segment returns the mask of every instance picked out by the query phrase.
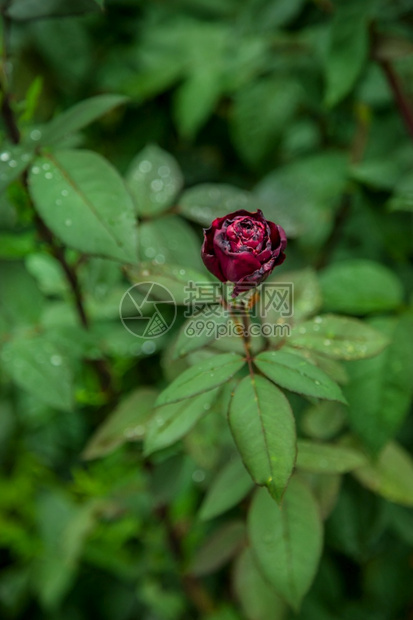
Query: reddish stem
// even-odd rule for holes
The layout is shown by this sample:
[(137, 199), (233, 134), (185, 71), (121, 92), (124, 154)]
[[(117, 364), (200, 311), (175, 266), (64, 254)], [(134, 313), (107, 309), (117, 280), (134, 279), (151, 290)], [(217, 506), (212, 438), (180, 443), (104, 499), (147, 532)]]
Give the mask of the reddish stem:
[(388, 60), (380, 59), (379, 62), (385, 74), (400, 112), (400, 113), (404, 120), (411, 137), (413, 138), (413, 110), (411, 102), (404, 91), (400, 78), (397, 74), (392, 65)]

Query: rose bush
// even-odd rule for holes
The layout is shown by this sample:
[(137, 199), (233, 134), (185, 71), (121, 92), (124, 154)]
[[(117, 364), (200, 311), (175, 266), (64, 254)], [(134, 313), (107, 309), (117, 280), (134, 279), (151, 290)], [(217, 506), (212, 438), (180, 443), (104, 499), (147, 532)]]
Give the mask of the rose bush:
[(270, 221), (266, 220), (261, 210), (254, 213), (243, 210), (239, 210), (223, 217), (215, 219), (209, 228), (204, 229), (204, 240), (201, 253), (204, 264), (210, 272), (223, 282), (231, 282), (235, 284), (232, 296), (236, 297), (240, 293), (257, 286), (267, 278), (276, 265), (282, 264), (285, 259), (284, 251), (287, 244), (286, 234), (282, 227)]
[[(411, 3), (407, 0), (243, 0), (175, 0), (0, 0), (1, 50), (0, 91), (0, 620), (413, 620), (412, 564), (413, 550), (413, 350), (412, 139), (413, 133)], [(270, 276), (246, 302), (241, 294), (230, 304), (227, 297)], [(202, 226), (205, 230), (204, 262), (217, 278), (212, 286), (201, 258)], [(286, 227), (288, 252), (283, 231), (256, 210), (261, 207), (266, 217)]]

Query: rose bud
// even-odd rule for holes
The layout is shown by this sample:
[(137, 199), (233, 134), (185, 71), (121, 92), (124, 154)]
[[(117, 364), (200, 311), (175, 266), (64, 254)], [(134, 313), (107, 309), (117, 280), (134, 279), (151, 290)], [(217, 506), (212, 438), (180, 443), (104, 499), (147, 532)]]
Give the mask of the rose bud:
[(232, 296), (235, 297), (241, 293), (260, 284), (268, 277), (276, 265), (280, 265), (285, 259), (284, 250), (287, 244), (286, 235), (282, 227), (265, 219), (261, 210), (251, 213), (245, 210), (239, 210), (223, 217), (215, 219), (209, 228), (204, 230), (204, 240), (201, 254), (203, 262), (210, 272), (223, 282), (231, 282), (235, 284)]

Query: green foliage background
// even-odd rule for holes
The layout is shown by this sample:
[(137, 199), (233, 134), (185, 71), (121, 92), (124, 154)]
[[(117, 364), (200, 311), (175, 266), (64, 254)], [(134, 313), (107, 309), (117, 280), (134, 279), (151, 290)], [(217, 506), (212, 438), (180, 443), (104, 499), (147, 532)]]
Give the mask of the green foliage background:
[[(412, 616), (413, 477), (411, 400), (413, 388), (412, 238), (413, 172), (413, 2), (403, 0), (0, 0), (2, 17), (0, 199), (0, 618), (61, 620), (284, 620), (403, 620)], [(295, 309), (290, 340), (251, 341), (256, 380), (250, 383), (241, 338), (186, 338), (182, 303), (184, 282), (209, 280), (199, 256), (203, 226), (237, 208), (262, 209), (266, 217), (284, 226), (289, 239), (287, 261), (272, 274), (273, 281), (295, 283)], [(119, 322), (119, 302), (131, 283), (149, 280), (166, 284), (180, 304), (175, 328), (157, 340), (133, 338)]]

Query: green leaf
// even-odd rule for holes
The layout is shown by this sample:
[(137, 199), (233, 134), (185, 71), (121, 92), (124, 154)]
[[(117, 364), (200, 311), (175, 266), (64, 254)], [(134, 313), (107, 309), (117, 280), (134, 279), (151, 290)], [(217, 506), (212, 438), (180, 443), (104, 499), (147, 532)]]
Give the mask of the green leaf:
[(317, 274), (312, 268), (307, 268), (302, 270), (289, 272), (285, 272), (279, 275), (277, 273), (266, 282), (272, 285), (274, 284), (293, 283), (293, 316), (294, 324), (314, 314), (320, 310), (322, 306), (322, 301), (321, 290)]
[(95, 525), (101, 505), (100, 500), (91, 500), (78, 507), (71, 499), (60, 492), (48, 491), (41, 495), (36, 504), (38, 527), (43, 546), (32, 565), (32, 577), (34, 586), (44, 607), (54, 611), (73, 584), (82, 552), (88, 535)]
[(40, 96), (41, 96), (44, 84), (43, 76), (36, 76), (28, 87), (26, 93), (24, 103), (24, 110), (21, 114), (19, 119), (20, 123), (28, 123), (32, 122), (39, 104)]
[(82, 455), (84, 459), (92, 459), (104, 456), (110, 453), (119, 446), (128, 441), (135, 441), (143, 438), (146, 430), (146, 426), (149, 416), (152, 412), (156, 397), (158, 393), (149, 388), (138, 388), (124, 398), (116, 408), (97, 429), (88, 442), (84, 450)]
[[(205, 620), (244, 620), (243, 618), (234, 607), (226, 603), (224, 603), (213, 611), (206, 616), (205, 615)], [(216, 0), (212, 0), (213, 2)]]
[[(302, 349), (298, 352), (312, 363), (318, 366), (334, 381), (343, 385), (347, 384), (349, 379), (346, 369), (343, 363), (316, 352)], [(284, 344), (284, 351), (288, 352), (297, 353), (297, 349)]]
[(345, 399), (338, 385), (318, 367), (312, 364), (299, 355), (282, 351), (269, 351), (261, 353), (255, 358), (254, 362), (261, 372), (278, 385), (293, 392), (322, 399), (339, 401), (346, 403)]
[(12, 233), (0, 233), (0, 259), (15, 259), (22, 258), (36, 251), (36, 238), (32, 231), (25, 233), (16, 234)]
[(192, 138), (212, 113), (225, 86), (222, 74), (222, 70), (225, 65), (225, 57), (229, 33), (228, 25), (224, 22), (212, 21), (193, 21), (186, 22), (183, 34), (183, 50), (186, 57), (186, 67), (187, 79), (179, 87), (176, 93), (174, 103), (174, 113), (179, 133), (186, 138)]
[(330, 314), (326, 314), (305, 322), (293, 328), (289, 341), (290, 346), (312, 350), (334, 359), (355, 360), (367, 358), (376, 355), (388, 345), (388, 340), (382, 333), (359, 320), (347, 318)]
[(318, 507), (309, 489), (294, 477), (290, 483), (284, 498), (283, 507), (279, 507), (264, 490), (259, 490), (255, 495), (248, 518), (248, 529), (253, 552), (257, 560), (260, 570), (279, 595), (298, 611), (303, 597), (310, 587), (316, 572), (322, 548), (322, 527)]
[(312, 269), (308, 268), (299, 271), (276, 273), (263, 285), (267, 287), (263, 293), (262, 298), (265, 304), (266, 299), (270, 300), (272, 295), (276, 292), (279, 286), (279, 295), (281, 296), (287, 292), (288, 303), (291, 309), (291, 316), (283, 316), (285, 303), (282, 308), (277, 307), (277, 303), (271, 303), (264, 313), (261, 312), (262, 322), (268, 324), (277, 326), (277, 332), (269, 335), (268, 339), (275, 348), (279, 347), (280, 343), (284, 341), (289, 334), (291, 326), (314, 314), (321, 309), (322, 305), (321, 292), (316, 273)]
[(215, 531), (206, 539), (202, 546), (195, 554), (187, 570), (190, 574), (198, 576), (203, 576), (214, 572), (227, 563), (236, 553), (245, 541), (245, 524), (241, 521), (231, 521), (224, 524)]
[(202, 70), (195, 72), (180, 86), (175, 95), (174, 108), (174, 115), (179, 132), (183, 138), (193, 138), (212, 113), (219, 100), (222, 89), (222, 78), (219, 72), (219, 68), (210, 64)]
[[(40, 318), (44, 307), (44, 299), (37, 286), (35, 281), (21, 263), (17, 262), (2, 262), (0, 265), (0, 317), (9, 330), (18, 325), (31, 325), (40, 322)], [(30, 303), (26, 302), (30, 299)]]
[(251, 550), (247, 547), (238, 557), (235, 565), (234, 580), (234, 587), (237, 597), (248, 620), (284, 620), (287, 611), (284, 603), (260, 573)]
[(28, 166), (33, 157), (32, 149), (28, 145), (17, 146), (5, 143), (3, 146), (0, 155), (0, 194), (14, 181), (19, 178), (22, 173)]
[(136, 226), (132, 201), (118, 173), (105, 159), (93, 152), (85, 151), (67, 150), (37, 158), (30, 171), (29, 182), (31, 196), (39, 213), (53, 233), (69, 246), (86, 253), (110, 257), (124, 262), (137, 263), (136, 239)]
[(213, 219), (224, 216), (233, 211), (240, 209), (245, 209), (251, 211), (255, 211), (263, 205), (253, 194), (230, 185), (222, 184), (200, 184), (184, 191), (179, 199), (178, 206), (179, 212), (189, 219), (205, 226), (209, 226)]
[(139, 46), (133, 46), (133, 62), (128, 66), (127, 62), (130, 58), (130, 52), (120, 57), (119, 49), (113, 49), (113, 68), (107, 73), (106, 84), (117, 84), (132, 97), (140, 101), (153, 97), (167, 90), (187, 74), (188, 66), (188, 55), (184, 47), (194, 20), (189, 21), (177, 15), (166, 20), (145, 20), (145, 26), (140, 33)]
[(177, 402), (160, 406), (156, 409), (153, 417), (148, 426), (144, 446), (145, 455), (149, 455), (155, 451), (162, 449), (175, 443), (185, 436), (202, 417), (208, 414), (218, 394), (218, 389), (212, 389), (191, 398)]
[(296, 467), (299, 469), (316, 473), (345, 473), (353, 470), (361, 466), (366, 463), (366, 458), (363, 453), (353, 448), (304, 440), (298, 440), (297, 445), (298, 450)]
[[(229, 352), (244, 354), (245, 348), (242, 339), (236, 329), (241, 327), (239, 323), (229, 316), (228, 310), (219, 305), (215, 306), (210, 305), (204, 310), (193, 312), (192, 316), (183, 324), (174, 345), (173, 358), (176, 359), (208, 345), (216, 351)], [(252, 334), (250, 340), (250, 349), (253, 354), (263, 349), (265, 343), (263, 337), (259, 334)], [(259, 327), (258, 323), (255, 321), (251, 323)], [(200, 302), (198, 307), (202, 307), (202, 302)]]
[(328, 518), (335, 507), (339, 498), (342, 477), (340, 474), (326, 473), (313, 473), (300, 471), (300, 478), (306, 481), (310, 488), (312, 493), (318, 504), (321, 518), (324, 522)]
[[(177, 305), (186, 305), (201, 298), (203, 293), (210, 294), (211, 290), (211, 281), (208, 273), (203, 274), (190, 268), (184, 268), (179, 265), (163, 264), (154, 264), (150, 262), (145, 262), (136, 267), (128, 268), (126, 273), (131, 281), (135, 283), (155, 282), (165, 287), (169, 291), (170, 295), (165, 295), (165, 299), (170, 299), (171, 294), (174, 298)], [(161, 298), (162, 291), (158, 289), (153, 292)], [(193, 292), (189, 292), (189, 287), (192, 287)]]
[[(384, 531), (388, 526), (387, 508), (384, 501), (366, 490), (358, 484), (345, 484), (339, 493), (335, 507), (327, 522), (326, 537), (331, 548), (343, 553), (358, 562), (363, 562), (375, 556), (383, 538)], [(358, 475), (359, 470), (355, 470), (354, 475)]]
[(354, 471), (353, 474), (361, 484), (370, 490), (388, 500), (402, 505), (413, 506), (413, 461), (411, 455), (405, 451), (402, 447), (395, 443), (390, 442), (382, 451), (376, 460)]
[(174, 346), (174, 358), (182, 357), (193, 351), (213, 342), (217, 336), (217, 331), (221, 326), (227, 330), (231, 320), (228, 316), (228, 312), (219, 305), (212, 316), (210, 309), (197, 313), (196, 316), (190, 317), (183, 325), (179, 333)]
[(204, 267), (202, 262), (200, 249), (201, 245), (200, 239), (193, 230), (191, 226), (182, 218), (177, 215), (166, 215), (166, 216), (152, 220), (145, 221), (140, 225), (138, 237), (139, 243), (139, 252), (142, 261), (152, 260), (156, 264), (164, 264), (181, 265), (185, 267), (189, 265), (193, 268), (198, 270), (202, 273)]
[(242, 14), (246, 24), (250, 25), (252, 23), (259, 32), (276, 31), (281, 27), (285, 26), (295, 18), (303, 8), (304, 0), (278, 0), (275, 3), (270, 1), (264, 2), (254, 2), (243, 5), (243, 12)]
[(13, 0), (7, 10), (8, 17), (15, 20), (22, 21), (45, 18), (60, 17), (75, 15), (80, 15), (99, 10), (98, 0), (71, 0), (69, 4), (64, 0)]
[(210, 486), (206, 495), (200, 508), (199, 517), (203, 520), (208, 520), (220, 515), (235, 506), (250, 492), (254, 485), (241, 460), (237, 456), (232, 459), (218, 474)]
[(159, 396), (156, 404), (158, 406), (183, 400), (212, 389), (225, 383), (237, 372), (244, 366), (245, 362), (244, 358), (234, 353), (215, 355), (189, 368), (176, 378)]
[(413, 375), (413, 321), (407, 316), (397, 320), (389, 319), (378, 319), (372, 324), (384, 334), (390, 338), (390, 345), (377, 356), (369, 360), (358, 361), (348, 365), (348, 370), (351, 381), (344, 390), (349, 404), (348, 414), (351, 427), (368, 447), (374, 452), (380, 450), (388, 440), (393, 438), (401, 426), (409, 410), (413, 389), (412, 379)]
[(26, 259), (25, 263), (27, 270), (35, 279), (40, 290), (46, 295), (54, 295), (61, 296), (67, 292), (69, 287), (62, 267), (58, 260), (49, 254), (37, 252), (32, 252)]
[(391, 211), (400, 211), (413, 212), (413, 176), (411, 172), (407, 172), (397, 183), (392, 196), (388, 204)]
[(51, 121), (43, 127), (40, 142), (43, 145), (53, 145), (62, 141), (70, 134), (78, 131), (88, 125), (114, 108), (126, 102), (127, 98), (123, 96), (110, 94), (106, 94), (90, 98), (79, 103), (57, 116)]
[[(233, 319), (229, 318), (228, 319), (229, 334), (227, 328), (226, 329), (227, 333), (223, 334), (223, 328), (221, 332), (217, 326), (217, 338), (209, 345), (213, 348), (224, 352), (235, 352), (243, 354), (245, 350), (245, 346), (243, 340), (235, 329), (239, 328), (240, 324)], [(249, 343), (251, 354), (254, 355), (265, 347), (265, 340), (260, 331), (260, 327), (258, 321), (252, 319), (251, 324), (258, 326), (258, 331), (251, 335)]]
[(368, 28), (372, 2), (368, 0), (361, 2), (357, 0), (347, 0), (343, 2), (339, 2), (332, 18), (329, 43), (326, 55), (326, 64), (325, 68), (327, 85), (326, 90), (326, 104), (331, 107), (338, 103), (352, 90), (364, 67), (368, 57), (369, 37)]
[[(83, 90), (83, 86), (89, 79), (96, 66), (94, 62), (93, 44), (86, 26), (86, 21), (81, 19), (39, 19), (30, 24), (30, 35), (37, 52), (47, 66), (54, 84), (62, 93), (62, 99), (72, 101), (76, 92), (77, 97)], [(36, 129), (30, 133), (33, 140), (41, 139), (40, 131)], [(61, 0), (64, 10), (68, 10), (67, 0)], [(95, 11), (99, 11), (94, 1), (90, 0)], [(70, 7), (75, 7), (75, 3), (70, 3)]]
[(63, 324), (58, 322), (54, 325), (48, 323), (47, 317), (43, 320), (47, 325), (47, 338), (66, 356), (70, 364), (74, 364), (85, 359), (96, 359), (102, 356), (95, 337), (91, 330), (85, 329), (82, 325), (77, 322), (73, 324)]
[(290, 120), (294, 115), (299, 102), (300, 91), (296, 80), (282, 79), (277, 80), (270, 76), (249, 83), (236, 94), (231, 122), (232, 126), (232, 133), (235, 145), (245, 161), (253, 166), (257, 166), (268, 156), (274, 153), (278, 142)]
[(126, 176), (126, 181), (135, 202), (138, 213), (143, 216), (151, 216), (156, 215), (168, 209), (174, 202), (183, 185), (183, 177), (176, 160), (168, 153), (155, 145), (148, 145), (132, 160)]
[(369, 187), (392, 191), (399, 180), (403, 170), (400, 161), (391, 159), (369, 159), (359, 162), (351, 167), (351, 176), (357, 181)]
[(230, 405), (229, 418), (230, 427), (244, 463), (255, 482), (259, 485), (265, 485), (277, 502), (281, 501), (293, 469), (296, 457), (296, 442), (294, 418), (289, 404), (283, 393), (265, 378), (258, 376), (252, 378), (247, 376), (237, 385)]
[[(216, 400), (211, 409), (211, 415), (203, 417), (184, 439), (185, 452), (190, 456), (194, 463), (202, 470), (211, 471), (220, 465), (222, 455), (221, 450), (223, 444), (230, 434), (226, 419), (223, 414), (226, 410), (227, 401), (225, 398), (225, 393), (231, 385), (231, 380), (221, 390)], [(204, 478), (204, 473), (198, 471), (195, 475), (195, 481), (203, 482), (200, 478)]]
[(390, 519), (390, 528), (401, 539), (406, 542), (411, 546), (413, 546), (413, 514), (411, 510), (407, 508), (392, 504), (389, 511)]
[(20, 336), (6, 343), (1, 353), (1, 360), (4, 367), (16, 383), (45, 403), (57, 409), (69, 411), (73, 408), (73, 396), (72, 373), (67, 358), (59, 348), (47, 337), (39, 335), (34, 337)]
[(346, 409), (338, 403), (325, 401), (311, 407), (305, 411), (301, 422), (301, 426), (304, 433), (313, 438), (323, 440), (333, 438), (343, 428), (346, 418)]
[[(258, 197), (264, 205), (263, 211), (267, 218), (282, 225), (288, 236), (299, 237), (299, 244), (307, 251), (321, 246), (329, 235), (334, 221), (335, 212), (346, 185), (348, 170), (347, 157), (342, 153), (333, 150), (304, 157), (292, 163), (279, 167), (267, 175), (260, 181), (255, 190)], [(318, 225), (313, 225), (316, 220)]]
[(384, 312), (399, 307), (403, 298), (403, 289), (401, 283), (391, 270), (380, 264), (369, 260), (361, 259), (348, 260), (332, 264), (321, 273), (320, 280), (325, 310), (358, 315), (374, 312)]

